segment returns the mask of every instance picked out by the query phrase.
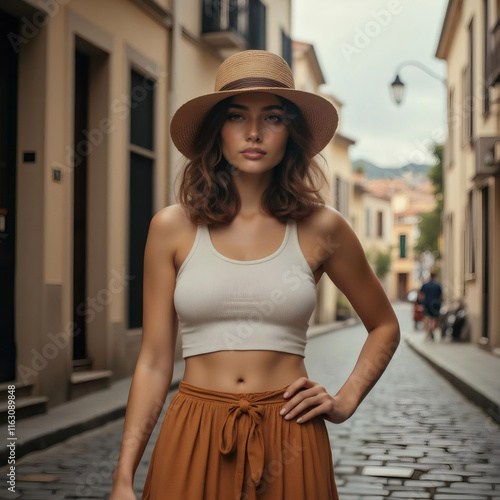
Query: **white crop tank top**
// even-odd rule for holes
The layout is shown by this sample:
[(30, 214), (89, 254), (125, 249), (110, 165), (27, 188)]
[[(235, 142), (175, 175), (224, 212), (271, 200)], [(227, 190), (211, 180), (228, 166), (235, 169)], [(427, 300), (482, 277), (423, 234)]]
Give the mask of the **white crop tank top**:
[(316, 302), (316, 285), (314, 275), (299, 245), (296, 220), (288, 219), (285, 236), (280, 247), (269, 256), (256, 260), (242, 261), (229, 258), (219, 253), (213, 245), (206, 225), (198, 225), (194, 243), (188, 255), (178, 271), (174, 294), (174, 305), (178, 316), (183, 358), (200, 354), (224, 350), (272, 350), (296, 354), (303, 357), (307, 341), (306, 334)]

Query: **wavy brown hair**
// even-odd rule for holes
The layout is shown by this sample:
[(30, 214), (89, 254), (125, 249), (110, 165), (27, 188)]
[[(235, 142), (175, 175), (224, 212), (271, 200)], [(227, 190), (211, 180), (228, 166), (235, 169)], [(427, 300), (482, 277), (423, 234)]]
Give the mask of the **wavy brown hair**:
[[(241, 201), (231, 177), (239, 172), (223, 158), (220, 132), (224, 123), (232, 96), (215, 104), (203, 122), (195, 142), (195, 156), (187, 162), (177, 177), (181, 176), (181, 183), (176, 197), (193, 224), (231, 223), (241, 208)], [(320, 194), (322, 182), (328, 183), (323, 171), (314, 158), (313, 145), (314, 141), (307, 123), (298, 107), (287, 99), (277, 96), (284, 104), (284, 122), (288, 127), (289, 135), (284, 156), (281, 162), (273, 168), (272, 180), (262, 196), (262, 206), (265, 211), (284, 223), (289, 218), (299, 220), (307, 216), (326, 202)]]

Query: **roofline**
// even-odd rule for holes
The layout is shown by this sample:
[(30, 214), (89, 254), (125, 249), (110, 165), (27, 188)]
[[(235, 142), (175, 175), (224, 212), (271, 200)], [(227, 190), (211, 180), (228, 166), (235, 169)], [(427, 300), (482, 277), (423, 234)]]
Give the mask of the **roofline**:
[(463, 0), (448, 0), (448, 3), (437, 48), (435, 55), (438, 59), (446, 60), (446, 56), (449, 49), (454, 23), (462, 7)]
[(351, 139), (344, 135), (339, 132), (336, 132), (333, 137), (333, 141), (337, 140), (338, 141), (349, 146), (352, 145), (353, 145), (357, 142), (355, 140)]
[(371, 191), (362, 184), (363, 183), (358, 182), (354, 182), (354, 191), (360, 194), (364, 194), (373, 198), (382, 200), (390, 202), (391, 201), (391, 197), (390, 195), (378, 194)]
[(291, 42), (298, 42), (297, 46), (300, 44), (305, 49), (304, 52), (312, 64), (313, 70), (318, 80), (319, 85), (326, 83), (322, 70), (315, 51), (314, 45), (306, 42), (302, 42), (294, 40)]

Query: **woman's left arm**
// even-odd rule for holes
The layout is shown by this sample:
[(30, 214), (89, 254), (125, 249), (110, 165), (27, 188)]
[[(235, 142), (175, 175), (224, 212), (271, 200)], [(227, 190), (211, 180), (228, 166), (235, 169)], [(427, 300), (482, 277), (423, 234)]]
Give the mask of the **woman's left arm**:
[(339, 290), (343, 292), (356, 311), (368, 332), (368, 336), (365, 342), (352, 372), (335, 396), (330, 396), (323, 387), (305, 377), (301, 377), (290, 385), (287, 390), (289, 400), (281, 412), (289, 420), (312, 406), (311, 410), (301, 415), (299, 422), (304, 422), (318, 415), (322, 415), (326, 420), (337, 423), (347, 420), (353, 413), (378, 380), (386, 368), (399, 344), (400, 338), (399, 323), (389, 300), (379, 280), (373, 271), (369, 263), (359, 240), (347, 221), (333, 208), (326, 206), (321, 216), (320, 231), (320, 246), (329, 250), (322, 263), (324, 270)]

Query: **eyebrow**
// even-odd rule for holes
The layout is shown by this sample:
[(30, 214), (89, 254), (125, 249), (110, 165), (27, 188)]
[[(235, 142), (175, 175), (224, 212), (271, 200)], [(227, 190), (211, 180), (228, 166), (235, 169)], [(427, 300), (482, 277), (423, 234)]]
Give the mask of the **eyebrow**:
[[(282, 110), (283, 112), (284, 107), (276, 104), (273, 105), (267, 106), (261, 108), (262, 111), (266, 111), (276, 109)], [(231, 108), (231, 107), (245, 110), (249, 110), (249, 108), (245, 106), (237, 104), (230, 104), (229, 108)]]

